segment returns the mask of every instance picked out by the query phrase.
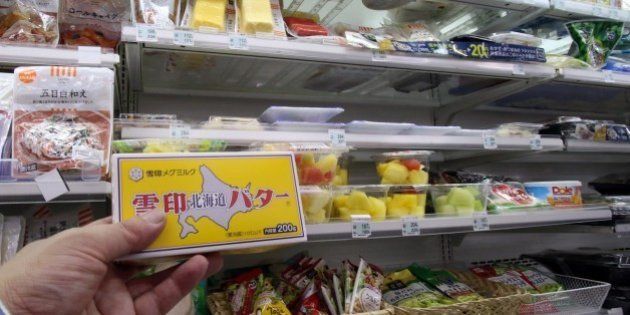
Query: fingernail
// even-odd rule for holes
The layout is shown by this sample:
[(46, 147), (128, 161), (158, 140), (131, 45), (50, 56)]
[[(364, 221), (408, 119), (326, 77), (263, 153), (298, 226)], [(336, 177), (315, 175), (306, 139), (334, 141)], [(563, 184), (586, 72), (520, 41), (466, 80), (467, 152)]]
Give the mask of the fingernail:
[(150, 223), (156, 224), (161, 223), (164, 219), (164, 213), (158, 209), (158, 210), (149, 211), (141, 216), (144, 220)]

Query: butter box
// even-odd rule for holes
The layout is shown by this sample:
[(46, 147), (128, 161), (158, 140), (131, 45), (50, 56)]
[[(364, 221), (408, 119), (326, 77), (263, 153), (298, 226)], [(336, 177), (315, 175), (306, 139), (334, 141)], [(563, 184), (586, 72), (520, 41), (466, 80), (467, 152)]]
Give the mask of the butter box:
[(306, 241), (305, 226), (294, 159), (292, 152), (230, 152), (226, 153), (204, 153), (116, 154), (112, 156), (112, 209), (114, 222), (121, 222), (155, 209), (166, 212), (166, 227), (156, 240), (143, 252), (129, 256), (123, 259), (140, 259), (218, 251), (286, 244)]

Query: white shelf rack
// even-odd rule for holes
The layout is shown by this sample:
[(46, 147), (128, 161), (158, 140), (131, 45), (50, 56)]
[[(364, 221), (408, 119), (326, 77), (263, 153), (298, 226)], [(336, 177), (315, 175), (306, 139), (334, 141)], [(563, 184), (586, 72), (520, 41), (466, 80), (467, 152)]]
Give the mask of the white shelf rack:
[(0, 66), (42, 65), (82, 66), (100, 66), (112, 68), (120, 62), (120, 56), (113, 52), (109, 53), (105, 52), (99, 47), (75, 47), (77, 48), (32, 46), (6, 45), (0, 44)]
[(584, 84), (597, 85), (613, 87), (630, 87), (630, 75), (622, 73), (607, 70), (599, 71), (584, 69), (576, 69), (562, 68), (558, 70), (558, 76), (555, 80), (560, 82)]
[[(528, 228), (591, 222), (607, 221), (612, 219), (611, 212), (607, 205), (598, 205), (596, 206), (586, 206), (578, 208), (564, 209), (543, 209), (536, 211), (507, 213), (494, 215), (488, 215), (488, 220), (490, 231)], [(433, 235), (463, 233), (473, 232), (473, 217), (428, 217), (418, 221), (422, 235)], [(309, 241), (328, 241), (352, 239), (352, 222), (337, 222), (306, 226)], [(402, 220), (388, 220), (380, 222), (371, 222), (371, 238), (381, 238), (402, 237)]]
[(569, 152), (581, 152), (606, 153), (611, 153), (630, 154), (630, 143), (601, 142), (585, 140), (580, 140), (568, 139), (566, 142), (566, 150)]
[[(454, 136), (402, 135), (367, 134), (345, 133), (347, 145), (357, 149), (419, 149), (452, 150), (484, 150), (483, 136)], [(189, 137), (199, 139), (215, 139), (227, 141), (229, 145), (247, 146), (255, 142), (330, 142), (328, 132), (267, 131), (263, 130), (237, 130), (215, 129), (191, 129)], [(169, 138), (171, 133), (169, 128), (151, 128), (123, 127), (122, 132), (122, 139), (152, 138)], [(531, 151), (530, 138), (504, 137), (496, 137), (498, 150), (523, 151)], [(542, 149), (546, 151), (562, 151), (564, 147), (561, 139), (551, 138), (542, 138)]]
[(616, 20), (626, 22), (630, 22), (630, 11), (599, 5), (577, 1), (569, 0), (550, 0), (550, 2), (552, 11), (547, 14), (553, 16), (558, 16), (564, 18), (577, 19), (585, 17), (595, 17)]
[[(109, 182), (99, 181), (92, 182), (88, 181), (68, 181), (67, 184), (70, 191), (53, 201), (62, 201), (66, 202), (73, 201), (100, 201), (105, 200), (106, 196), (111, 195), (111, 185)], [(36, 183), (32, 182), (0, 182), (0, 204), (15, 203), (37, 203), (44, 202), (41, 192)]]

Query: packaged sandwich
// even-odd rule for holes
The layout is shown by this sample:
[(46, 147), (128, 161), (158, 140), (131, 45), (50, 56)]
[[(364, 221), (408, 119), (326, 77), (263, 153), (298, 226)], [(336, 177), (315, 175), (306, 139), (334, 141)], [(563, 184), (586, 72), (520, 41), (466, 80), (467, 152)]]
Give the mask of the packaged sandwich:
[(391, 273), (384, 279), (383, 290), (383, 299), (389, 304), (401, 307), (416, 308), (426, 308), (453, 304), (455, 301), (447, 297), (440, 292), (428, 287), (407, 268), (397, 272)]

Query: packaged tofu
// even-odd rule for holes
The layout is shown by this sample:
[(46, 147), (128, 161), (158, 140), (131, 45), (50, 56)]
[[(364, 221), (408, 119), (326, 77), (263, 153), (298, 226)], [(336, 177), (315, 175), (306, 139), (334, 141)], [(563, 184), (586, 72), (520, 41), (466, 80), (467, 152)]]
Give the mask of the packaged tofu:
[(166, 227), (153, 243), (143, 252), (130, 256), (124, 259), (138, 259), (191, 254), (213, 251), (242, 249), (302, 242), (306, 240), (304, 217), (299, 195), (295, 161), (291, 152), (226, 152), (222, 153), (165, 153), (143, 154), (115, 154), (112, 158), (112, 202), (113, 218), (116, 223), (150, 211), (164, 211), (166, 215)]
[(43, 0), (39, 1), (31, 0), (10, 0), (0, 2), (0, 42), (5, 42), (55, 45), (58, 43), (59, 33), (57, 17), (58, 13), (57, 0)]
[(78, 175), (82, 170), (95, 168), (100, 175), (107, 174), (112, 134), (114, 83), (114, 72), (106, 68), (44, 66), (36, 67), (19, 67), (14, 72), (13, 113), (14, 120), (13, 133), (13, 157), (21, 165), (17, 177), (28, 177), (57, 168), (68, 175)]
[(81, 46), (98, 46), (108, 48), (115, 48), (120, 39), (121, 30), (122, 24), (129, 21), (130, 15), (130, 6), (129, 1), (123, 0), (92, 0), (88, 1), (80, 0), (59, 0), (60, 4), (59, 21), (59, 25), (61, 36), (61, 44)]
[(263, 37), (286, 38), (286, 34), (285, 25), (282, 14), (282, 6), (279, 0), (237, 0), (236, 10), (238, 18), (238, 33), (253, 35)]

